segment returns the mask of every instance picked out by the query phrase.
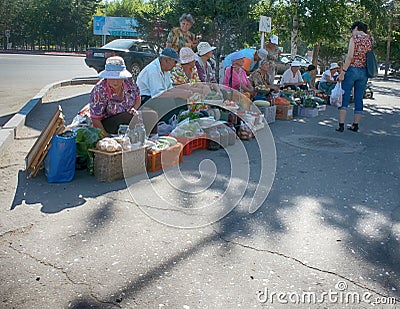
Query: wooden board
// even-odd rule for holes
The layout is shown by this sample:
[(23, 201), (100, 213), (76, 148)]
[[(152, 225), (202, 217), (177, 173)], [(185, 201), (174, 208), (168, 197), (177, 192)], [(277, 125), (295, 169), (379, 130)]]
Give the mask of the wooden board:
[(62, 133), (64, 131), (65, 125), (64, 117), (63, 116), (61, 106), (58, 106), (58, 108), (51, 118), (47, 125), (45, 127), (27, 155), (25, 159), (26, 167), (27, 178), (33, 177), (37, 174), (44, 159), (50, 148), (51, 138), (52, 140), (53, 135)]

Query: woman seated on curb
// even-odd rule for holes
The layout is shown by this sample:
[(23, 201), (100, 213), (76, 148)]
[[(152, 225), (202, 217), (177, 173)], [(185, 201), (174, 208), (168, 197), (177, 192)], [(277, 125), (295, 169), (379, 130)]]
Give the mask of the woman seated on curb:
[(255, 89), (257, 93), (257, 89), (266, 90), (271, 90), (277, 92), (279, 92), (279, 87), (276, 85), (270, 84), (270, 78), (268, 72), (270, 68), (271, 62), (270, 60), (262, 60), (259, 68), (252, 72), (249, 78), (251, 84)]
[(238, 52), (233, 53), (230, 59), (233, 63), (225, 69), (225, 71), (222, 83), (223, 85), (239, 91), (243, 93), (250, 98), (250, 95), (254, 90), (253, 86), (251, 85), (246, 73), (246, 71), (242, 68), (244, 61), (244, 56), (241, 51), (236, 51)]
[(313, 65), (309, 65), (307, 68), (307, 69), (302, 75), (303, 80), (305, 81), (309, 89), (313, 90), (317, 90), (312, 83), (312, 81), (315, 77), (316, 73), (316, 67)]
[(330, 96), (333, 89), (336, 85), (336, 79), (339, 74), (339, 67), (337, 63), (331, 63), (330, 68), (324, 72), (321, 78), (318, 86), (320, 91)]
[(195, 54), (192, 49), (186, 47), (182, 47), (179, 53), (180, 62), (173, 68), (172, 67), (171, 76), (172, 84), (175, 86), (184, 84), (201, 82), (198, 73), (197, 68), (195, 64), (196, 59), (195, 58)]
[[(128, 125), (133, 117), (137, 115), (137, 110), (141, 104), (140, 92), (138, 87), (133, 79), (131, 74), (126, 68), (123, 58), (116, 56), (107, 59), (104, 71), (100, 72), (98, 77), (102, 78), (94, 87), (91, 92), (90, 101), (90, 116), (92, 121), (93, 127), (101, 129), (106, 136), (113, 134), (117, 134), (120, 125), (124, 124)], [(151, 110), (143, 110), (143, 119), (147, 134), (154, 128), (157, 121), (157, 113)]]

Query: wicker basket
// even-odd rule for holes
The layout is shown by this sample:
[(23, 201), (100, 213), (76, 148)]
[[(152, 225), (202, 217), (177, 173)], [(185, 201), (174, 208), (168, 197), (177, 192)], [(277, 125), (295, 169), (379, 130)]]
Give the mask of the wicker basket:
[(97, 180), (101, 182), (110, 182), (122, 179), (125, 177), (131, 177), (146, 172), (145, 156), (146, 146), (144, 146), (136, 149), (111, 153), (102, 151), (95, 149), (88, 150), (94, 153), (94, 174)]

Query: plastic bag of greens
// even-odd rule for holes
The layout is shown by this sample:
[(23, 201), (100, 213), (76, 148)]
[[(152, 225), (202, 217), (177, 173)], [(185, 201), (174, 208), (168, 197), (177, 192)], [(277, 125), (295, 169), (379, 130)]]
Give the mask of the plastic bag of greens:
[(90, 159), (90, 154), (88, 150), (96, 147), (97, 142), (104, 137), (102, 131), (98, 128), (86, 127), (82, 127), (76, 130), (76, 153), (77, 157), (76, 168), (79, 169), (85, 169)]

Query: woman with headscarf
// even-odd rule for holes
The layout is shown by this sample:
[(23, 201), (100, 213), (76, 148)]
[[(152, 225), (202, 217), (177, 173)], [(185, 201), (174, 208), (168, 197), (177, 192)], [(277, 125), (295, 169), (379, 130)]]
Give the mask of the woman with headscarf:
[(231, 57), (232, 64), (225, 69), (225, 71), (222, 83), (223, 85), (239, 91), (239, 92), (243, 92), (252, 93), (254, 90), (253, 86), (251, 85), (246, 73), (246, 71), (242, 68), (244, 61), (244, 55), (239, 51), (232, 54)]
[(339, 132), (344, 132), (344, 124), (346, 117), (348, 104), (349, 104), (352, 91), (354, 87), (354, 120), (352, 125), (348, 129), (355, 132), (359, 131), (359, 123), (362, 116), (363, 108), (363, 98), (365, 89), (368, 79), (366, 69), (366, 52), (372, 50), (372, 38), (367, 34), (368, 26), (360, 21), (356, 21), (351, 27), (351, 37), (349, 43), (347, 56), (341, 72), (337, 79), (338, 81), (342, 81), (342, 88), (344, 91), (342, 105), (339, 109), (339, 125), (336, 130)]
[(178, 27), (174, 27), (170, 32), (167, 38), (166, 46), (175, 49), (178, 53), (182, 47), (188, 47), (193, 50), (197, 47), (198, 43), (195, 38), (195, 36), (190, 30), (193, 24), (194, 24), (194, 20), (191, 14), (186, 14), (186, 13), (181, 16), (179, 20), (180, 26)]
[(260, 67), (249, 76), (250, 83), (251, 83), (253, 87), (257, 90), (257, 88), (264, 89), (269, 89), (274, 91), (277, 92), (279, 91), (279, 87), (270, 83), (270, 80), (268, 72), (270, 67), (270, 61), (268, 60), (264, 60), (262, 61), (261, 62)]

